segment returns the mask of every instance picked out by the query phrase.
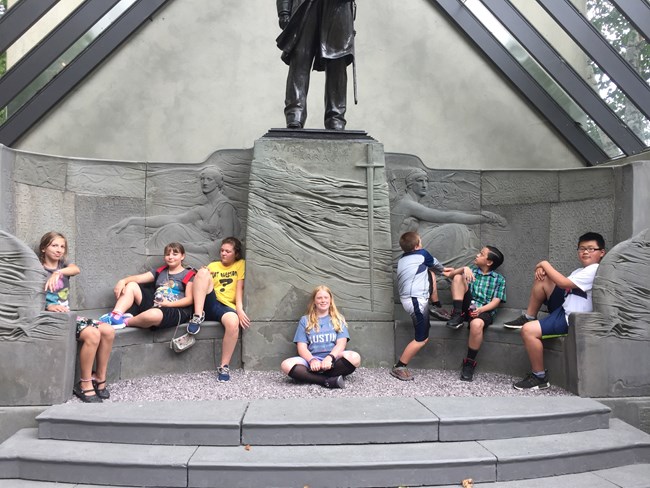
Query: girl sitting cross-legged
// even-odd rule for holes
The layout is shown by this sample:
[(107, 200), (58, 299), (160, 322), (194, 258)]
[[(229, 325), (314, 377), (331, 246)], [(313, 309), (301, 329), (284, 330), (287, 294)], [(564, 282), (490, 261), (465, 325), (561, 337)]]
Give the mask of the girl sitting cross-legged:
[(331, 292), (327, 286), (321, 285), (313, 291), (306, 315), (301, 318), (294, 337), (294, 342), (297, 346), (298, 355), (284, 360), (281, 365), (282, 371), (296, 381), (317, 384), (327, 388), (345, 388), (344, 377), (354, 372), (360, 364), (361, 358), (357, 352), (346, 350), (346, 346), (349, 339), (348, 328), (344, 318), (338, 311)]

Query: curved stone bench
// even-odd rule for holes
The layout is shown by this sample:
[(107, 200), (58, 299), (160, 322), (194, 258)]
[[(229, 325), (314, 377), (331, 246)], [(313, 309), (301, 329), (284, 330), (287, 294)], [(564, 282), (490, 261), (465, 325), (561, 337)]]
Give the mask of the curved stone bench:
[[(482, 372), (493, 372), (516, 376), (522, 376), (530, 371), (530, 363), (518, 330), (504, 328), (502, 324), (520, 315), (520, 310), (501, 308), (496, 317), (496, 322), (484, 330), (484, 341), (477, 359), (478, 365), (476, 372), (478, 376)], [(457, 330), (447, 328), (444, 322), (432, 321), (428, 343), (409, 364), (412, 368), (460, 370), (462, 359), (466, 357), (469, 328), (465, 326)], [(544, 340), (544, 352), (545, 366), (549, 371), (552, 384), (565, 388), (575, 393), (575, 386), (571, 380), (575, 366), (574, 330), (570, 327), (569, 336)], [(395, 311), (395, 347), (397, 357), (413, 337), (413, 328), (411, 320), (407, 313), (400, 307)]]

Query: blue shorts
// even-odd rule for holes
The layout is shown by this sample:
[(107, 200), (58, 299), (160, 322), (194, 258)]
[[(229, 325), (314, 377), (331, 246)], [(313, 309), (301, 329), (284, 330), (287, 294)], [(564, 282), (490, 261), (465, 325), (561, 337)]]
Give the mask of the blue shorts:
[(568, 325), (565, 314), (564, 308), (560, 306), (544, 318), (539, 320), (542, 333), (542, 339), (546, 339), (556, 337), (563, 336), (568, 334)]
[(205, 305), (204, 303), (205, 320), (212, 321), (221, 321), (222, 316), (227, 313), (231, 312), (236, 314), (236, 310), (223, 304), (217, 300), (215, 292), (211, 292), (206, 295)]
[(565, 298), (565, 290), (557, 286), (556, 286), (551, 294), (544, 303), (547, 305), (548, 311), (550, 313), (552, 313), (563, 305)]

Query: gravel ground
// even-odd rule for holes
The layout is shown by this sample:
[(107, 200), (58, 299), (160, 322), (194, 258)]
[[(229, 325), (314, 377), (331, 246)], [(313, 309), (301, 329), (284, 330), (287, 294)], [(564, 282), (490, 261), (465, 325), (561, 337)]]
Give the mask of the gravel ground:
[[(165, 375), (119, 381), (109, 385), (112, 402), (138, 402), (171, 400), (178, 401), (187, 400), (276, 399), (338, 397), (385, 397), (450, 396), (459, 397), (482, 396), (554, 396), (572, 395), (567, 391), (555, 386), (543, 391), (518, 391), (513, 389), (512, 384), (521, 378), (498, 374), (477, 372), (473, 382), (464, 382), (459, 380), (459, 371), (427, 370), (411, 369), (415, 376), (414, 381), (403, 382), (390, 376), (387, 368), (360, 368), (346, 379), (346, 388), (330, 390), (316, 385), (298, 384), (278, 371), (263, 372), (235, 370), (231, 371), (231, 381), (224, 383), (217, 382), (215, 370), (196, 373)], [(71, 401), (80, 401), (74, 397)]]

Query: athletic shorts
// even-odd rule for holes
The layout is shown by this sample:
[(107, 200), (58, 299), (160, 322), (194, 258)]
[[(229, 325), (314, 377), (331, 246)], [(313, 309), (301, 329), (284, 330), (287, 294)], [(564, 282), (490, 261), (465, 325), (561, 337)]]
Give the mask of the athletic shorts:
[(560, 306), (560, 307), (556, 309), (547, 316), (539, 320), (542, 333), (542, 339), (546, 339), (566, 335), (568, 332), (568, 324), (567, 322), (564, 308)]
[(543, 302), (547, 305), (548, 311), (550, 313), (556, 310), (562, 306), (564, 302), (565, 298), (565, 290), (561, 288), (556, 286), (553, 291), (550, 297)]
[[(296, 356), (292, 358), (289, 359), (293, 359), (297, 360), (297, 364), (301, 364), (310, 369), (309, 362), (300, 356)], [(327, 357), (327, 354), (323, 354), (321, 355), (314, 355), (312, 356), (322, 361)]]
[(405, 311), (411, 316), (415, 332), (415, 341), (420, 342), (426, 340), (429, 336), (430, 323), (429, 318), (429, 311), (428, 307), (429, 301), (428, 297), (424, 298), (412, 297), (399, 298)]
[[(151, 327), (152, 330), (176, 327), (181, 324), (188, 322), (191, 315), (191, 307), (186, 307), (182, 308), (176, 307), (161, 307), (160, 309), (163, 315), (161, 322), (158, 326)], [(155, 288), (151, 282), (146, 284), (139, 284), (142, 295), (142, 300), (139, 305), (135, 303), (127, 312), (135, 316), (154, 307), (154, 300)]]
[(204, 307), (205, 316), (205, 320), (212, 321), (218, 321), (220, 322), (223, 315), (229, 312), (236, 313), (236, 310), (230, 307), (225, 305), (217, 300), (216, 295), (214, 291), (207, 294), (206, 297)]
[(484, 328), (489, 327), (493, 322), (493, 315), (489, 312), (483, 312), (478, 315), (478, 317), (469, 317), (469, 307), (473, 298), (471, 293), (468, 289), (463, 297), (463, 301), (462, 310), (467, 322), (469, 322), (475, 318), (480, 318), (484, 323)]

